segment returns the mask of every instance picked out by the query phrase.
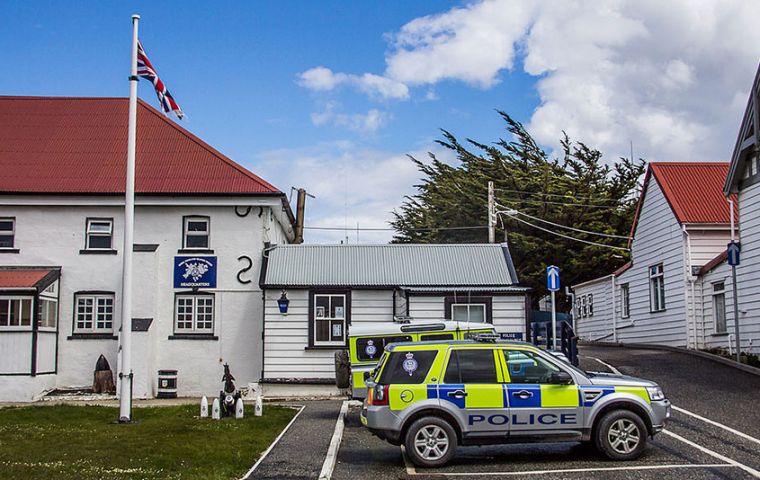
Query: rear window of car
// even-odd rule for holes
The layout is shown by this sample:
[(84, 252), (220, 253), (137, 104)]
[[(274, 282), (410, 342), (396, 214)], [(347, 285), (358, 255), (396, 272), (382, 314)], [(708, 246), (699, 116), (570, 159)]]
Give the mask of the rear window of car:
[(420, 336), (420, 341), (438, 341), (453, 340), (454, 336), (452, 333), (443, 333), (439, 334), (425, 334)]
[(444, 383), (451, 384), (486, 384), (497, 383), (497, 377), (493, 351), (490, 349), (479, 349), (475, 350), (452, 350), (444, 377)]
[(379, 359), (384, 351), (387, 345), (394, 342), (404, 342), (411, 341), (412, 337), (409, 335), (395, 335), (397, 336), (375, 337), (366, 337), (357, 339), (356, 346), (356, 354), (358, 359), (362, 361), (373, 361)]
[(424, 382), (435, 358), (438, 352), (437, 350), (425, 351), (414, 350), (416, 351), (396, 350), (390, 353), (385, 363), (382, 372), (378, 380), (378, 384), (386, 385), (391, 384), (420, 384)]

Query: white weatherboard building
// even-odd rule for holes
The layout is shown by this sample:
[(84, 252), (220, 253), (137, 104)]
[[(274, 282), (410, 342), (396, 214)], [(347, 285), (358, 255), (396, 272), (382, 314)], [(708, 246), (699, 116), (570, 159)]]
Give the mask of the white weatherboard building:
[[(738, 305), (740, 320), (742, 349), (746, 351), (752, 346), (752, 351), (757, 354), (760, 343), (760, 130), (760, 98), (760, 68), (754, 80), (737, 138), (724, 188), (724, 193), (738, 196), (739, 226), (741, 241), (741, 262), (737, 268)], [(733, 306), (728, 306), (729, 332), (733, 332)], [(724, 264), (720, 268), (730, 276), (730, 267)], [(726, 281), (727, 288), (730, 292), (730, 282)]]
[(631, 234), (631, 262), (612, 273), (574, 286), (576, 331), (580, 337), (587, 340), (629, 343), (644, 343), (696, 348), (727, 346), (729, 339), (732, 305), (729, 270), (725, 264), (725, 250), (730, 238), (730, 207), (722, 192), (722, 187), (728, 168), (728, 163), (650, 163), (644, 182)]
[[(115, 374), (118, 370), (125, 173), (128, 99), (80, 98), (0, 97), (0, 344), (0, 401), (26, 401), (54, 388), (92, 386), (95, 363), (104, 354)], [(157, 370), (177, 370), (177, 388), (180, 396), (212, 395), (219, 391), (223, 363), (228, 361), (239, 385), (258, 381), (262, 368), (262, 293), (258, 283), (262, 253), (266, 245), (287, 243), (293, 239), (293, 216), (282, 192), (235, 163), (143, 102), (138, 102), (133, 305), (133, 340), (134, 396), (151, 398), (157, 394)]]
[[(497, 331), (516, 339), (526, 339), (529, 288), (520, 286), (507, 246), (498, 244), (448, 245), (391, 244), (387, 245), (279, 245), (265, 251), (261, 281), (264, 292), (264, 338), (262, 382), (267, 393), (309, 392), (336, 393), (334, 352), (347, 347), (347, 335), (353, 326), (374, 322), (392, 323), (396, 317), (411, 317), (413, 322), (446, 319), (493, 324)], [(286, 312), (281, 311), (277, 302), (284, 297), (288, 302)]]

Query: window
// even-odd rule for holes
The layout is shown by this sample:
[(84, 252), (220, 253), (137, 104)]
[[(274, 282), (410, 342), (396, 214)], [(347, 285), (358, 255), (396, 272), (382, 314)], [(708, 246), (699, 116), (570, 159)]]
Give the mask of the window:
[(344, 294), (315, 294), (313, 297), (313, 311), (314, 315), (313, 342), (314, 346), (344, 345), (346, 340), (346, 318), (347, 296)]
[(558, 367), (549, 362), (532, 352), (519, 350), (503, 350), (511, 383), (540, 384), (545, 384), (550, 382), (552, 374), (561, 371)]
[(441, 334), (425, 334), (420, 336), (420, 341), (440, 341), (453, 340), (455, 336), (451, 333), (445, 333)]
[(657, 312), (665, 310), (665, 294), (663, 264), (658, 264), (650, 267), (649, 266), (650, 289), (650, 310), (653, 312)]
[(19, 298), (5, 297), (0, 299), (0, 327), (31, 327), (32, 298)]
[(725, 293), (725, 282), (718, 282), (713, 284), (713, 310), (715, 333), (727, 333), (726, 316)]
[(621, 299), (621, 314), (622, 318), (630, 318), (630, 297), (629, 284), (625, 283), (620, 285)]
[(191, 216), (193, 217), (184, 217), (183, 238), (183, 249), (210, 249), (210, 244), (209, 240), (210, 232), (210, 221), (209, 217)]
[(0, 218), (0, 249), (14, 249), (15, 225), (15, 218)]
[(108, 333), (113, 331), (114, 303), (114, 293), (101, 293), (95, 294), (85, 293), (75, 294), (75, 318), (74, 333)]
[(197, 295), (177, 295), (175, 302), (175, 333), (182, 333), (193, 334), (197, 333), (208, 334), (212, 334), (214, 327), (214, 296), (211, 294), (201, 294)]
[(588, 316), (593, 316), (593, 294), (589, 294), (588, 297)]
[(477, 322), (482, 323), (486, 322), (486, 304), (451, 304), (451, 318), (456, 321), (465, 322)]
[(586, 296), (582, 296), (581, 299), (581, 316), (583, 317), (587, 317), (587, 300)]
[(451, 352), (444, 378), (444, 383), (451, 384), (491, 384), (497, 382), (496, 370), (493, 352), (491, 349), (478, 349), (476, 350), (455, 350)]
[(391, 384), (420, 384), (424, 382), (435, 358), (438, 352), (436, 351), (417, 351), (395, 350), (390, 355), (384, 364), (380, 378), (378, 380), (378, 384), (384, 385)]
[(41, 328), (46, 328), (55, 329), (57, 325), (58, 305), (56, 300), (42, 298), (39, 302), (39, 307), (38, 326)]
[(113, 223), (113, 219), (87, 219), (86, 224), (86, 242), (85, 249), (90, 250), (110, 250), (112, 247)]
[(384, 352), (386, 346), (393, 343), (412, 341), (412, 337), (408, 335), (396, 335), (398, 336), (376, 337), (370, 337), (358, 338), (356, 341), (356, 354), (358, 359), (362, 361), (374, 361), (379, 359)]

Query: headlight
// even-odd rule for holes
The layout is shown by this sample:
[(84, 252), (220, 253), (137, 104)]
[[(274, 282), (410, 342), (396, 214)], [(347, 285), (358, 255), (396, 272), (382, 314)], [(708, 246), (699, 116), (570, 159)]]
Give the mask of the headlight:
[(651, 401), (655, 401), (664, 400), (665, 396), (663, 390), (658, 386), (649, 386), (651, 387), (646, 387), (649, 397)]

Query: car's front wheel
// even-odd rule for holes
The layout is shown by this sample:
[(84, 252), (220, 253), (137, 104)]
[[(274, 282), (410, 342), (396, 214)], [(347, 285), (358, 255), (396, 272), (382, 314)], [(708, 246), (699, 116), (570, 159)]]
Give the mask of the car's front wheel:
[(599, 421), (594, 440), (597, 449), (611, 459), (624, 461), (638, 458), (643, 452), (646, 446), (648, 432), (646, 426), (640, 417), (633, 412), (626, 410), (615, 410), (605, 414)]
[(431, 416), (418, 419), (408, 429), (405, 438), (405, 449), (412, 463), (421, 467), (435, 467), (444, 465), (450, 461), (454, 456), (457, 444), (457, 437), (454, 429), (445, 419)]

